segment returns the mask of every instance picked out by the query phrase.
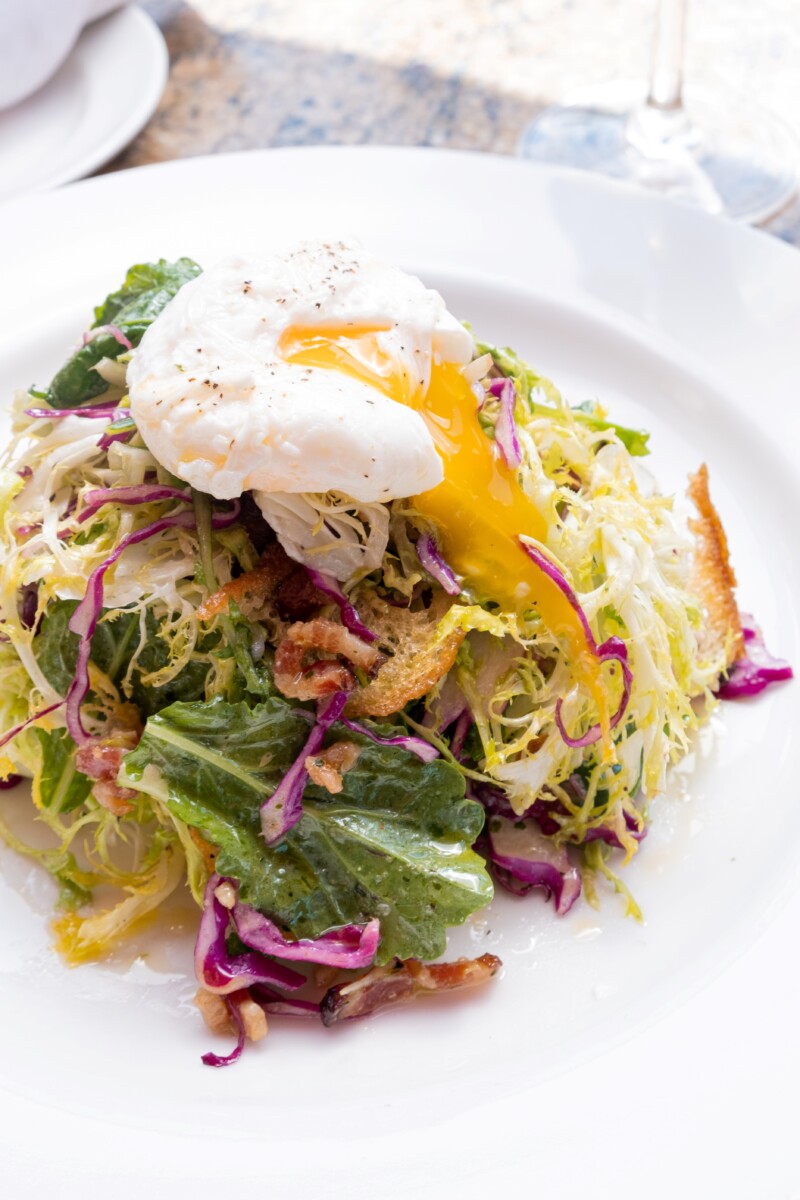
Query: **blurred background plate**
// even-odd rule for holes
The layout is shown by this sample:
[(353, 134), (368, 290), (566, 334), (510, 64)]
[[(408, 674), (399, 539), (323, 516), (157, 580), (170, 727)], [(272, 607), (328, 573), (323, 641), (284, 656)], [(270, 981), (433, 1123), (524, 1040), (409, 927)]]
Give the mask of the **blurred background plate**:
[[(270, 1036), (230, 1070), (209, 1071), (198, 1060), (212, 1042), (192, 1005), (191, 934), (183, 913), (145, 958), (67, 970), (54, 957), (47, 923), (53, 900), (38, 870), (0, 851), (0, 1021), (8, 1032), (0, 1061), (0, 1144), (4, 1149), (4, 1199), (43, 1195), (76, 1200), (95, 1192), (139, 1200), (144, 1189), (218, 1199), (229, 1192), (302, 1200), (527, 1194), (572, 1195), (577, 1182), (594, 1198), (723, 1195), (747, 1200), (794, 1195), (795, 1082), (800, 1065), (798, 929), (800, 922), (800, 829), (793, 744), (800, 721), (800, 688), (795, 682), (718, 713), (653, 808), (652, 832), (624, 876), (645, 913), (643, 926), (625, 918), (618, 898), (605, 894), (599, 913), (582, 903), (560, 920), (541, 897), (501, 898), (452, 937), (451, 954), (498, 952), (503, 975), (478, 996), (420, 1005), (334, 1030), (275, 1018)], [(598, 396), (622, 422), (652, 431), (652, 469), (666, 488), (683, 489), (687, 473), (705, 460), (731, 543), (743, 607), (757, 613), (772, 650), (800, 665), (800, 563), (795, 545), (800, 473), (791, 453), (800, 436), (796, 331), (800, 300), (800, 256), (775, 239), (600, 179), (489, 156), (411, 149), (329, 148), (263, 151), (146, 167), (10, 203), (0, 215), (0, 393), (4, 407), (14, 387), (46, 382), (101, 300), (133, 262), (188, 253), (206, 266), (225, 253), (265, 248), (308, 236), (351, 236), (440, 288), (452, 310), (488, 339), (511, 344), (554, 379), (572, 402)], [(21, 789), (7, 795), (9, 808), (27, 803)]]
[(149, 119), (159, 102), (167, 80), (168, 56), (164, 38), (152, 18), (136, 6), (127, 6), (88, 26), (57, 73), (30, 98), (0, 113), (0, 200), (73, 181), (97, 169), (128, 144)]

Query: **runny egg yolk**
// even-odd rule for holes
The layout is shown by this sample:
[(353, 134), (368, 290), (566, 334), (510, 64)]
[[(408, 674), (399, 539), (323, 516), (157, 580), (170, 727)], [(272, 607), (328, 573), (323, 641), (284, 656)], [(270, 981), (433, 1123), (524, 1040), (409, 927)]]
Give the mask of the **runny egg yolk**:
[(578, 677), (595, 702), (606, 742), (609, 728), (608, 699), (599, 661), (588, 643), (581, 620), (562, 590), (527, 557), (519, 542), (520, 533), (545, 543), (547, 523), (479, 423), (476, 395), (455, 364), (433, 364), (428, 391), (412, 386), (407, 375), (380, 351), (374, 335), (388, 326), (366, 325), (289, 327), (280, 338), (279, 351), (287, 362), (345, 372), (368, 382), (389, 398), (413, 408), (422, 416), (443, 462), (444, 480), (437, 487), (412, 498), (415, 509), (436, 524), (440, 549), (449, 565), (467, 581), (472, 591), (483, 601), (495, 601), (506, 612), (536, 611), (549, 631), (568, 646)]

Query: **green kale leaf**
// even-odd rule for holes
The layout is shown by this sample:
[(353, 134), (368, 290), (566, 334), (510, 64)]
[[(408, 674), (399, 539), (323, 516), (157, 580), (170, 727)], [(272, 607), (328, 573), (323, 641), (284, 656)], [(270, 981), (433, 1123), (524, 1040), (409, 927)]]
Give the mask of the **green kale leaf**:
[[(121, 288), (107, 297), (104, 303), (96, 308), (93, 328), (111, 324), (118, 327), (135, 348), (138, 344), (146, 329), (185, 283), (200, 273), (200, 267), (189, 258), (180, 258), (174, 264), (161, 259), (157, 263), (139, 264), (130, 268)], [(46, 394), (49, 405), (57, 410), (76, 407), (104, 393), (110, 385), (94, 369), (102, 358), (117, 359), (126, 349), (111, 333), (101, 333), (77, 350), (55, 375)]]
[[(149, 609), (146, 618), (147, 634), (146, 643), (131, 674), (129, 697), (145, 717), (177, 701), (194, 701), (204, 697), (208, 665), (201, 661), (190, 661), (175, 678), (157, 687), (142, 684), (142, 677), (159, 670), (167, 665), (169, 653), (165, 640), (158, 636), (158, 620)], [(62, 696), (66, 694), (76, 669), (79, 638), (67, 627), (78, 602), (58, 600), (47, 608), (33, 644), (34, 652), (45, 677)], [(118, 687), (122, 684), (131, 659), (139, 644), (139, 613), (122, 611), (112, 620), (100, 620), (92, 638), (91, 660)]]
[(198, 829), (218, 849), (217, 870), (240, 881), (240, 896), (299, 937), (314, 937), (333, 927), (380, 918), (382, 936), (377, 960), (384, 963), (395, 956), (433, 958), (445, 951), (447, 926), (459, 924), (492, 899), (492, 886), (482, 858), (471, 849), (483, 826), (483, 809), (465, 796), (461, 773), (440, 759), (426, 764), (408, 750), (374, 743), (335, 725), (327, 741), (344, 737), (362, 746), (357, 763), (343, 775), (343, 790), (336, 796), (310, 783), (306, 787), (302, 819), (277, 845), (267, 846), (260, 831), (260, 808), (301, 750), (310, 730), (309, 714), (276, 696), (254, 707), (217, 698), (209, 703), (176, 704), (150, 718), (138, 748), (127, 756), (120, 782), (155, 797), (180, 821)]
[(66, 814), (80, 806), (88, 797), (91, 787), (91, 781), (77, 769), (74, 758), (75, 744), (65, 730), (48, 731), (38, 728), (34, 731), (40, 744), (42, 759), (42, 767), (36, 778), (37, 800), (43, 807), (55, 813)]

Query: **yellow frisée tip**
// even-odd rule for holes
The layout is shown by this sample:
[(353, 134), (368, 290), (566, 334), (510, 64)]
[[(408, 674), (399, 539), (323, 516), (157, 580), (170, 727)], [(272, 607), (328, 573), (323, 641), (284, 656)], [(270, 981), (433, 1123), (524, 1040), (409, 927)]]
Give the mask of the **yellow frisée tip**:
[(137, 878), (132, 876), (131, 881), (122, 885), (128, 896), (106, 911), (85, 915), (69, 912), (53, 920), (56, 948), (69, 966), (98, 959), (115, 946), (123, 936), (128, 936), (134, 928), (141, 928), (142, 924), (181, 883), (185, 873), (185, 859), (181, 848), (173, 842), (165, 846), (154, 863)]

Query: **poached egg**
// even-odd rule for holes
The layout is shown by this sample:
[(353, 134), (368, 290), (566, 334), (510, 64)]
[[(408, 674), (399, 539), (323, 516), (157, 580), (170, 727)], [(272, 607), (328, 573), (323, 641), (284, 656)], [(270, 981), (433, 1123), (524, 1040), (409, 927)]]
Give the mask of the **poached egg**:
[[(399, 380), (407, 397), (428, 389), (433, 363), (467, 364), (473, 355), (473, 341), (467, 330), (448, 312), (440, 295), (412, 276), (344, 242), (307, 242), (284, 256), (227, 258), (184, 286), (147, 331), (128, 369), (131, 412), (151, 453), (173, 474), (218, 499), (234, 499), (246, 491), (288, 493), (337, 491), (365, 503), (413, 495), (437, 485), (443, 478), (442, 464), (424, 420), (413, 409), (394, 401), (380, 381)], [(346, 339), (346, 353), (318, 363), (321, 342), (338, 339)], [(348, 362), (362, 365), (362, 372), (344, 369)], [(303, 353), (316, 347), (316, 357)]]

